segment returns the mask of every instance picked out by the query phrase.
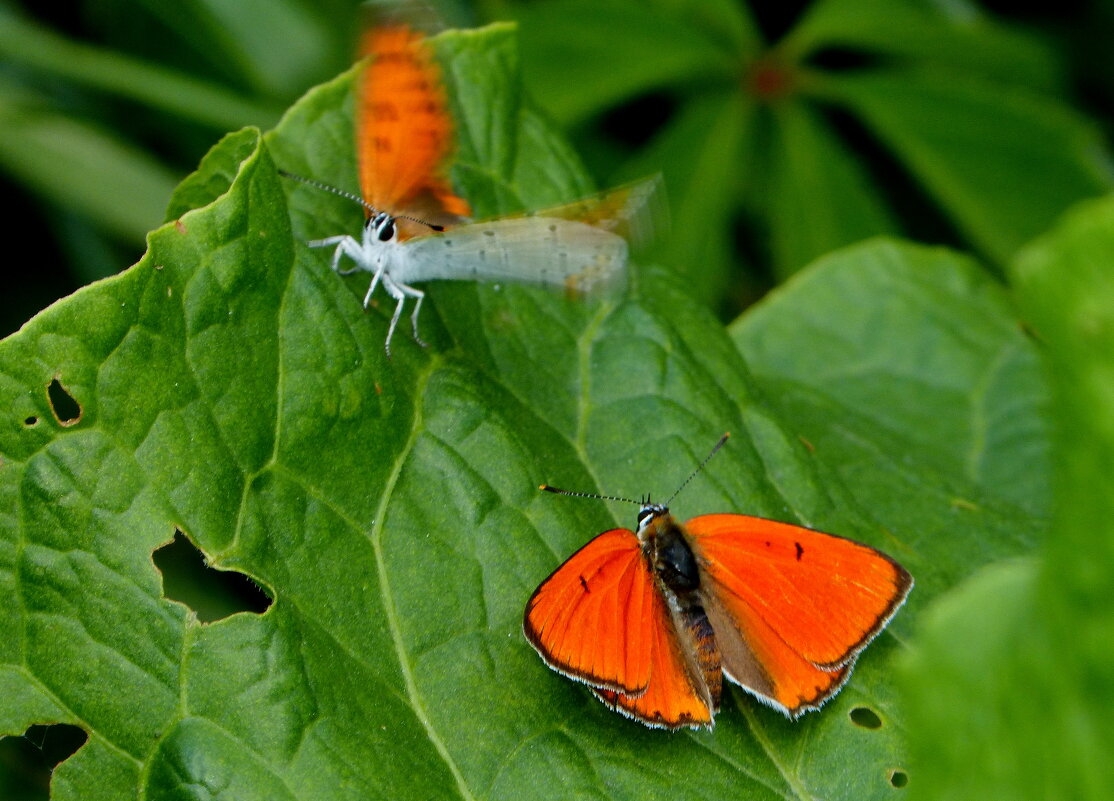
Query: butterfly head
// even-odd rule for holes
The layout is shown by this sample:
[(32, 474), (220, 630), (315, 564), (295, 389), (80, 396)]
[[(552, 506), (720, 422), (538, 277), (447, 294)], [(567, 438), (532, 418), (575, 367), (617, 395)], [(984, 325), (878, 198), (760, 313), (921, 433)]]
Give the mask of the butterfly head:
[(651, 503), (648, 498), (641, 504), (637, 517), (637, 533), (641, 535), (647, 529), (658, 519), (669, 514), (669, 509), (664, 505)]
[(390, 242), (397, 238), (397, 226), (393, 217), (385, 212), (378, 212), (369, 216), (365, 224), (366, 228), (372, 235), (373, 241), (382, 242)]

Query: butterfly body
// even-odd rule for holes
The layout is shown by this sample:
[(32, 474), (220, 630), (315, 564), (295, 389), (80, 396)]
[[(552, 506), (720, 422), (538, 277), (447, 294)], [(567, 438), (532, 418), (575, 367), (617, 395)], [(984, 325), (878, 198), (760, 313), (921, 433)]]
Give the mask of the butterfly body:
[(585, 684), (608, 706), (654, 728), (712, 727), (725, 677), (791, 718), (819, 706), (838, 691), (850, 675), (855, 658), (900, 607), (913, 584), (910, 575), (888, 556), (859, 543), (792, 525), (744, 515), (726, 514), (698, 516), (681, 525), (664, 506), (642, 504), (636, 532), (616, 528), (592, 539), (542, 583), (526, 605), (523, 626), (527, 638), (549, 666)]
[[(628, 261), (627, 232), (645, 238), (651, 199), (661, 181), (655, 178), (536, 213), (477, 222), (462, 222), (472, 213), (467, 202), (454, 194), (446, 175), (453, 149), (453, 125), (438, 64), (427, 40), (406, 23), (394, 22), (370, 28), (362, 45), (369, 58), (360, 80), (357, 107), (356, 143), (361, 195), (288, 173), (282, 174), (363, 204), (367, 215), (361, 236), (340, 235), (309, 241), (311, 247), (333, 247), (332, 268), (342, 275), (365, 270), (373, 275), (362, 304), (367, 309), (378, 285), (397, 302), (384, 345), (387, 352), (407, 298), (414, 300), (412, 315), (414, 338), (420, 343), (417, 319), (425, 293), (413, 284), (433, 280), (505, 281), (556, 287), (573, 296), (621, 284)], [(352, 267), (341, 267), (346, 258)]]
[[(400, 242), (397, 220), (384, 212), (368, 218), (360, 240), (345, 234), (309, 242), (312, 247), (333, 247), (332, 269), (344, 275), (364, 269), (374, 275), (362, 303), (367, 308), (379, 284), (397, 303), (386, 338), (387, 351), (407, 297), (416, 299), (412, 317), (415, 339), (421, 343), (417, 330), (417, 319), (424, 293), (412, 283), (436, 280), (510, 281), (556, 287), (574, 296), (616, 284), (623, 274), (629, 250), (624, 237), (587, 223), (555, 217), (533, 216), (462, 225), (444, 233), (433, 233)], [(355, 265), (347, 271), (341, 268), (341, 258), (346, 257)]]

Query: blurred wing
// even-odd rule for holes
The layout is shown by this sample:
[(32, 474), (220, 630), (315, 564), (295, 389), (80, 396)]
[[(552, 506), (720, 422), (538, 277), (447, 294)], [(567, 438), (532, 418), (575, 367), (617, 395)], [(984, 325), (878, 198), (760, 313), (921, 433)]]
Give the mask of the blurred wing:
[(889, 556), (857, 542), (792, 525), (743, 515), (724, 514), (695, 517), (685, 524), (700, 565), (705, 607), (721, 650), (724, 669), (728, 676), (761, 698), (793, 715), (818, 705), (837, 691), (848, 676), (855, 657), (886, 624), (904, 601), (912, 586), (912, 577)]
[(577, 221), (617, 234), (637, 246), (650, 241), (655, 233), (665, 225), (667, 214), (660, 176), (654, 176), (593, 195), (567, 204), (532, 212), (528, 216), (563, 219)]
[(412, 212), (433, 223), (443, 224), (470, 213), (466, 202), (455, 196), (443, 176), (445, 162), (452, 149), (452, 119), (449, 113), (439, 68), (429, 45), (421, 35), (405, 24), (395, 23), (371, 28), (365, 35), (363, 49), (371, 58), (361, 77), (358, 102), (356, 140), (361, 187), (365, 200), (378, 210), (394, 214)]
[(396, 280), (406, 283), (434, 280), (508, 281), (539, 284), (560, 288), (571, 294), (579, 294), (621, 285), (624, 279), (628, 258), (627, 242), (620, 236), (584, 223), (558, 218), (531, 216), (462, 225), (447, 232), (414, 238), (406, 243), (391, 274)]
[(524, 614), (523, 628), (526, 637), (550, 667), (572, 678), (594, 686), (636, 694), (643, 692), (649, 683), (652, 651), (659, 629), (669, 621), (661, 621), (657, 591), (634, 532), (616, 528), (600, 534), (575, 553), (540, 585), (528, 602)]

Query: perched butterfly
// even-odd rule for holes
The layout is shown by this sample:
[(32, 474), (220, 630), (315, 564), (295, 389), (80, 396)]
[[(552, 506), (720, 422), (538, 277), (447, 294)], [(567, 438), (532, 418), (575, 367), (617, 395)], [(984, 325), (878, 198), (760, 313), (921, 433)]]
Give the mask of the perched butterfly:
[[(601, 533), (576, 552), (538, 587), (524, 609), (524, 634), (550, 668), (586, 684), (607, 706), (655, 728), (711, 727), (723, 693), (723, 676), (791, 718), (820, 706), (846, 683), (858, 654), (882, 630), (906, 598), (914, 583), (909, 573), (891, 558), (867, 545), (793, 525), (739, 514), (704, 514), (681, 524), (670, 515), (668, 506), (641, 502), (635, 531), (616, 529)], [(568, 492), (543, 485), (542, 490), (615, 500), (627, 499)], [(727, 440), (724, 435), (707, 459)]]
[[(422, 344), (416, 325), (424, 293), (412, 283), (433, 280), (511, 281), (557, 286), (575, 295), (619, 283), (624, 277), (629, 247), (624, 235), (637, 227), (659, 180), (649, 179), (570, 204), (522, 216), (457, 225), (470, 211), (468, 203), (454, 194), (443, 172), (453, 148), (452, 124), (437, 62), (423, 36), (405, 24), (394, 23), (371, 28), (363, 48), (371, 57), (360, 79), (356, 139), (362, 197), (283, 171), (284, 175), (355, 200), (366, 208), (367, 218), (361, 238), (342, 234), (308, 242), (312, 247), (333, 247), (332, 268), (342, 274), (365, 270), (374, 274), (363, 301), (366, 308), (379, 284), (397, 303), (386, 337), (387, 354), (407, 297), (414, 299), (412, 318), (414, 339)], [(347, 257), (354, 267), (342, 271), (341, 259)]]

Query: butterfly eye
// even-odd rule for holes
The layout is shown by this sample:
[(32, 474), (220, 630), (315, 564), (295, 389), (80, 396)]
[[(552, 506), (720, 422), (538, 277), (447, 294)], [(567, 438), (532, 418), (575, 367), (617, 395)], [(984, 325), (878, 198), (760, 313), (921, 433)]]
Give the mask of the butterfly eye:
[(640, 510), (637, 517), (637, 530), (640, 532), (646, 528), (653, 519), (668, 511), (665, 507), (658, 505), (645, 505)]
[(373, 218), (371, 222), (376, 231), (376, 238), (382, 242), (388, 242), (394, 239), (396, 234), (395, 220), (385, 213), (380, 213)]

